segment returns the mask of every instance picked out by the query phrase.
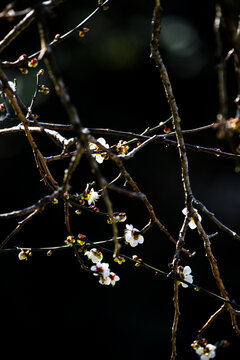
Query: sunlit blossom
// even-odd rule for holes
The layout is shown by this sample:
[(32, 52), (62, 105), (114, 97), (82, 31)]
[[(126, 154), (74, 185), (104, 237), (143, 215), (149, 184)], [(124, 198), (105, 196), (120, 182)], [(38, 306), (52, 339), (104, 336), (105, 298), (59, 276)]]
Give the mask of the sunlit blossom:
[(109, 276), (110, 282), (111, 285), (114, 286), (116, 282), (120, 280), (120, 277), (113, 272), (110, 272)]
[(139, 230), (133, 227), (133, 225), (128, 225), (127, 223), (124, 235), (125, 239), (125, 241), (131, 245), (132, 247), (136, 247), (138, 244), (142, 244), (144, 241), (144, 237), (140, 234)]
[[(98, 144), (92, 143), (90, 141), (89, 145), (89, 149), (95, 152), (91, 154), (99, 164), (103, 163), (103, 162), (106, 158), (106, 153), (101, 152), (101, 149), (96, 145)], [(102, 138), (98, 138), (97, 141), (106, 148), (107, 148), (108, 150), (109, 146), (106, 142), (104, 138), (100, 137)], [(99, 151), (100, 151), (100, 153), (96, 152)]]
[(100, 280), (106, 280), (110, 273), (109, 264), (107, 263), (103, 263), (99, 262), (95, 264), (97, 265), (92, 266), (91, 269), (94, 273), (95, 276), (99, 276), (100, 278)]
[(89, 196), (88, 201), (87, 199), (89, 205), (94, 204), (95, 204), (95, 203), (99, 198), (101, 195), (98, 194), (98, 192), (96, 192), (92, 187), (89, 193)]
[(207, 345), (197, 347), (195, 350), (197, 355), (201, 356), (200, 357), (200, 360), (208, 360), (215, 357), (216, 355), (216, 351), (215, 353), (216, 347), (217, 346), (210, 344), (205, 344)]
[(96, 264), (102, 261), (103, 257), (103, 255), (100, 251), (95, 248), (93, 248), (89, 251), (86, 251), (84, 255), (86, 255), (92, 262)]
[[(191, 274), (192, 271), (190, 267), (188, 266), (182, 267), (184, 266), (178, 266), (177, 271), (180, 278), (190, 283), (194, 282), (193, 281), (193, 276)], [(184, 288), (188, 287), (188, 284), (181, 282), (180, 283)]]
[[(193, 217), (191, 217), (189, 223), (190, 224), (188, 224), (191, 229), (195, 229), (197, 226)], [(199, 221), (201, 222), (202, 218), (198, 213), (198, 211), (197, 210), (193, 208), (194, 211), (197, 216)], [(187, 213), (187, 208), (185, 207), (182, 211), (182, 212), (186, 217)]]

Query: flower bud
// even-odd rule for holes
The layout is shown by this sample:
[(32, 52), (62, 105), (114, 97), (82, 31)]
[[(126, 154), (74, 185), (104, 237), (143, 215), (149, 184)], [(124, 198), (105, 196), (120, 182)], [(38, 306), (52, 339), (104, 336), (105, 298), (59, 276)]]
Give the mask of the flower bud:
[(20, 71), (22, 75), (27, 75), (28, 73), (28, 69), (24, 68), (19, 68)]
[(40, 69), (37, 74), (37, 75), (41, 76), (44, 75), (44, 69)]
[(0, 106), (0, 112), (5, 112), (6, 111), (6, 107), (4, 103), (1, 103)]
[(60, 36), (60, 34), (56, 34), (54, 38), (54, 42), (55, 41), (59, 40)]
[(23, 55), (19, 56), (18, 60), (21, 61), (25, 60), (27, 57), (27, 55), (25, 54), (21, 54)]
[(29, 68), (30, 67), (34, 67), (33, 68), (37, 67), (38, 63), (38, 62), (37, 58), (35, 58), (31, 59), (28, 63)]
[(86, 27), (83, 27), (85, 28), (81, 28), (83, 29), (79, 31), (79, 37), (84, 37), (87, 32), (91, 30), (90, 29)]
[(166, 132), (166, 134), (170, 133), (171, 129), (170, 128), (165, 126), (163, 130), (165, 134)]

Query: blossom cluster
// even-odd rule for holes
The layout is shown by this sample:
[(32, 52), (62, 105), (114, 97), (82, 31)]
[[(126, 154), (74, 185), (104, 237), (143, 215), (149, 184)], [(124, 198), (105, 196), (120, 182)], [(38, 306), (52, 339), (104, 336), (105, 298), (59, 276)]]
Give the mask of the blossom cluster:
[(91, 266), (91, 271), (93, 271), (94, 275), (99, 277), (99, 283), (103, 285), (110, 285), (114, 286), (116, 282), (120, 280), (119, 276), (117, 275), (113, 272), (111, 272), (109, 268), (109, 264), (107, 263), (102, 262), (103, 258), (103, 254), (97, 249), (96, 248), (92, 248), (91, 250), (85, 252), (85, 254), (88, 258), (90, 260), (96, 265)]
[(215, 349), (216, 351), (216, 346), (211, 344), (208, 344), (206, 339), (202, 339), (201, 341), (201, 345), (200, 342), (197, 340), (196, 340), (191, 344), (192, 348), (196, 351), (196, 354), (200, 356), (200, 360), (208, 360), (215, 357), (216, 354)]
[(120, 140), (119, 141), (117, 144), (118, 145), (115, 145), (117, 153), (119, 154), (117, 155), (124, 155), (128, 154), (129, 146), (128, 146), (126, 141)]
[(70, 246), (72, 246), (76, 243), (81, 246), (85, 245), (86, 236), (81, 234), (78, 234), (77, 239), (72, 235), (67, 236), (67, 237), (64, 242), (66, 242), (64, 243)]
[(44, 93), (45, 95), (49, 94), (50, 90), (49, 88), (44, 85), (40, 85), (39, 88), (39, 90), (37, 91)]
[(226, 122), (226, 127), (230, 134), (233, 134), (234, 132), (238, 132), (239, 134), (240, 130), (240, 119), (238, 118), (229, 118)]

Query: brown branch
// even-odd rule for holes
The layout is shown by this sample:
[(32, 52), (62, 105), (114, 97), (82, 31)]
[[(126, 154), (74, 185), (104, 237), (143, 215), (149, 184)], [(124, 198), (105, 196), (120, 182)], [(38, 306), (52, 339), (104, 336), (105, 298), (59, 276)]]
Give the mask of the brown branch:
[(219, 124), (218, 131), (218, 136), (221, 138), (225, 136), (225, 123), (227, 116), (227, 101), (226, 78), (226, 62), (223, 55), (223, 49), (220, 31), (222, 20), (222, 16), (221, 7), (218, 5), (216, 5), (216, 13), (214, 23), (214, 28), (216, 47), (217, 72), (218, 74), (218, 85), (219, 105), (219, 109), (217, 117), (217, 120)]
[(18, 222), (18, 224), (14, 230), (4, 239), (0, 245), (0, 248), (3, 248), (13, 236), (14, 236), (21, 230), (24, 225), (36, 215), (37, 215), (40, 210), (38, 208), (36, 209), (28, 215), (27, 216), (26, 218)]
[(172, 340), (171, 338), (172, 343), (172, 347), (171, 360), (175, 360), (177, 355), (177, 343), (176, 345), (177, 339), (177, 331), (180, 313), (179, 306), (179, 293), (178, 295), (179, 288), (178, 281), (176, 280), (174, 280), (174, 295), (173, 299), (174, 305), (174, 318), (172, 328)]
[(214, 213), (210, 212), (206, 207), (205, 205), (204, 205), (199, 201), (194, 198), (193, 199), (193, 203), (203, 211), (218, 227), (223, 230), (227, 233), (232, 237), (238, 240), (240, 240), (240, 235), (239, 235), (235, 232), (229, 228), (221, 222), (216, 218)]
[[(98, 142), (96, 142), (99, 148), (108, 154), (111, 159), (115, 162), (119, 169), (122, 175), (126, 181), (132, 188), (134, 192), (140, 195), (140, 197), (148, 211), (151, 220), (148, 225), (147, 228), (148, 229), (154, 225), (156, 222), (156, 224), (163, 233), (167, 236), (169, 240), (175, 244), (176, 244), (176, 240), (173, 237), (157, 217), (152, 206), (147, 197), (144, 193), (142, 193), (136, 182), (133, 179), (126, 169), (121, 158), (116, 155), (108, 149)], [(184, 249), (182, 250), (190, 256), (192, 256), (192, 255), (189, 250)]]
[(30, 144), (32, 149), (37, 168), (39, 171), (45, 184), (52, 190), (52, 188), (58, 189), (58, 184), (54, 179), (49, 169), (43, 156), (37, 146), (29, 130), (27, 120), (23, 114), (18, 103), (15, 95), (13, 91), (8, 84), (8, 80), (0, 65), (0, 79), (2, 82), (2, 91), (6, 94), (13, 109), (16, 115), (22, 123), (24, 127), (25, 133)]
[[(11, 30), (4, 38), (0, 43), (0, 53), (7, 47), (11, 44), (11, 42), (17, 38), (32, 22), (35, 18), (36, 14), (36, 10), (30, 10), (22, 20), (16, 25)], [(64, 1), (62, 0), (50, 0), (52, 1), (47, 1), (44, 3), (51, 8), (53, 8), (57, 6)], [(18, 61), (18, 65), (16, 66), (21, 66), (21, 62)]]
[(226, 310), (226, 307), (224, 303), (213, 315), (212, 314), (208, 320), (199, 331), (198, 334), (198, 340), (202, 340), (203, 334), (205, 330), (206, 332), (206, 329), (210, 327), (210, 326), (217, 317), (222, 313), (223, 313), (224, 310)]
[[(75, 27), (63, 35), (58, 38), (57, 40), (55, 39), (48, 44), (48, 49), (60, 44), (60, 43), (68, 38), (84, 27), (85, 24), (103, 8), (111, 1), (109, 0), (105, 0), (101, 5), (97, 7), (94, 11)], [(34, 20), (36, 16), (36, 11), (31, 9), (30, 19), (27, 18), (28, 13), (25, 18), (21, 20), (22, 21), (13, 28), (16, 30), (10, 32), (4, 39), (0, 44), (0, 49), (6, 47), (26, 28), (30, 25), (30, 23)], [(21, 67), (26, 60), (22, 61), (18, 59), (13, 62), (6, 61), (2, 63), (2, 68), (12, 68)], [(43, 5), (53, 8), (65, 0), (51, 0), (43, 2)], [(39, 57), (41, 50), (40, 50), (35, 53), (29, 56), (27, 61), (35, 57)]]
[(238, 86), (238, 94), (240, 94), (240, 41), (239, 36), (235, 22), (233, 14), (233, 10), (231, 4), (228, 0), (219, 0), (219, 3), (221, 7), (222, 11), (222, 15), (224, 22), (225, 27), (227, 36), (229, 41), (234, 51), (235, 72)]
[(41, 199), (35, 204), (20, 210), (12, 211), (13, 212), (4, 213), (0, 214), (0, 219), (8, 219), (21, 216), (24, 216), (28, 214), (32, 213), (36, 210), (39, 210), (37, 211), (41, 212), (45, 209), (46, 205), (52, 202), (53, 200), (54, 199), (58, 197), (62, 194), (62, 188), (57, 188), (59, 189), (55, 191), (51, 194), (46, 196)]
[[(215, 279), (216, 283), (217, 286), (222, 297), (229, 301), (229, 298), (222, 279), (217, 263), (217, 262), (212, 252), (210, 240), (208, 236), (202, 226), (197, 217), (198, 216), (194, 214), (194, 219), (196, 223), (198, 231), (203, 240), (204, 246), (209, 263), (211, 267), (212, 273)], [(233, 329), (234, 329), (237, 335), (240, 335), (240, 331), (236, 320), (236, 315), (235, 311), (232, 307), (227, 301), (226, 303), (226, 308), (228, 311), (230, 315)]]
[(188, 161), (187, 157), (185, 144), (180, 123), (180, 119), (176, 102), (173, 92), (172, 88), (166, 68), (164, 64), (158, 49), (159, 45), (159, 39), (161, 24), (161, 9), (160, 0), (156, 0), (155, 5), (152, 22), (152, 29), (151, 52), (151, 57), (155, 62), (157, 68), (158, 68), (160, 76), (171, 111), (174, 130), (176, 135), (177, 143), (181, 165), (182, 175), (182, 179), (185, 197), (185, 203), (188, 210), (190, 211), (192, 193), (189, 176), (188, 165)]

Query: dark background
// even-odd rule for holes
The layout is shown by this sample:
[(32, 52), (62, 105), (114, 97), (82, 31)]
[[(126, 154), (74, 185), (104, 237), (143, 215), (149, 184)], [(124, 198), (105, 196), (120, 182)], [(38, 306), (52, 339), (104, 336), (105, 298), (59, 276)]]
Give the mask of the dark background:
[[(94, 277), (83, 271), (70, 251), (54, 253), (50, 258), (43, 253), (34, 254), (29, 262), (19, 261), (16, 253), (1, 254), (0, 270), (1, 276), (1, 327), (8, 330), (5, 335), (16, 342), (23, 337), (20, 349), (34, 346), (36, 353), (45, 353), (46, 344), (51, 344), (50, 354), (67, 347), (80, 355), (86, 348), (90, 358), (101, 355), (117, 359), (171, 358), (171, 329), (173, 318), (173, 287), (171, 281), (128, 263), (118, 266), (107, 253), (104, 258), (121, 279), (114, 288), (100, 285)], [(130, 2), (112, 1), (110, 9), (95, 16), (85, 25), (91, 29), (83, 40), (76, 34), (54, 49), (56, 60), (85, 127), (104, 127), (119, 130), (141, 132), (148, 126), (152, 127), (171, 116), (154, 62), (150, 58), (151, 21), (154, 2), (134, 0)], [(172, 1), (162, 1), (163, 13), (160, 49), (169, 73), (184, 129), (206, 125), (215, 121), (218, 110), (217, 76), (213, 27), (215, 1)], [(126, 163), (126, 167), (151, 202), (159, 219), (176, 239), (183, 219), (184, 195), (182, 190), (180, 166), (176, 149), (157, 144), (151, 144)], [(193, 193), (225, 224), (239, 233), (239, 174), (235, 172), (235, 161), (188, 151), (190, 174)], [(3, 213), (31, 205), (47, 193), (40, 181), (30, 148), (23, 134), (3, 135), (0, 140), (1, 176), (0, 181), (2, 192), (0, 212)], [(222, 304), (193, 290), (180, 288), (180, 317), (177, 346), (179, 359), (197, 359), (190, 346), (200, 328)], [(9, 242), (8, 246), (53, 246), (62, 244), (67, 235), (61, 204), (50, 205)], [(221, 232), (212, 241), (212, 246), (230, 298), (240, 302), (238, 279), (239, 268), (238, 259), (239, 243)], [(122, 252), (130, 256), (137, 253), (147, 263), (167, 272), (174, 253), (174, 246), (155, 226), (146, 234), (144, 244), (134, 249), (123, 245)], [(63, 34), (79, 23), (96, 8), (96, 0), (78, 2), (67, 1), (54, 10), (55, 17), (48, 19), (51, 39), (57, 33)], [(186, 238), (186, 247), (197, 254), (191, 260), (183, 255), (183, 264), (191, 265), (195, 283), (213, 291), (217, 291), (204, 251), (202, 241), (195, 231), (189, 231)], [(50, 80), (44, 74), (44, 84), (51, 88), (50, 96), (40, 96), (34, 109), (42, 122), (68, 123), (67, 115), (55, 95)], [(230, 358), (238, 349), (239, 341), (232, 330), (228, 313), (220, 316), (205, 334), (211, 344), (224, 338), (231, 342), (231, 348), (218, 350), (217, 359)], [(111, 228), (95, 215), (84, 214), (79, 218), (73, 213), (71, 220), (73, 232), (86, 234), (93, 242), (111, 237)], [(14, 60), (23, 53), (31, 54), (40, 48), (36, 24), (32, 25), (2, 53), (1, 60)], [(142, 203), (110, 193), (115, 211), (127, 211), (129, 223), (140, 229), (148, 222), (148, 215)], [(41, 63), (37, 69), (29, 70), (28, 76), (22, 76), (18, 70), (7, 70), (9, 81), (17, 77), (19, 93), (25, 103), (29, 104), (34, 88), (35, 72), (45, 64)], [(209, 131), (186, 136), (186, 142), (230, 151), (227, 141), (217, 139), (215, 131)], [(83, 192), (86, 182), (95, 180), (84, 158), (72, 179), (72, 191)], [(230, 63), (228, 82), (229, 117), (235, 115), (236, 85)], [(55, 154), (59, 150), (42, 136), (34, 136), (44, 155)], [(109, 181), (118, 175), (118, 170), (108, 161), (101, 164), (101, 170)], [(1, 223), (1, 240), (5, 238), (17, 224), (17, 219)], [(67, 161), (50, 166), (57, 180), (61, 182)], [(209, 234), (220, 230), (204, 216), (203, 225)], [(13, 24), (2, 20), (0, 26), (1, 38), (9, 31)], [(108, 143), (112, 145), (120, 139), (106, 137)], [(23, 8), (28, 2), (18, 1), (17, 8)], [(59, 342), (53, 343), (53, 337), (59, 333)], [(119, 224), (119, 233), (123, 234), (124, 224)], [(0, 124), (4, 127), (13, 126), (14, 122)], [(235, 2), (236, 14), (240, 10)], [(100, 199), (99, 206), (104, 206)]]

